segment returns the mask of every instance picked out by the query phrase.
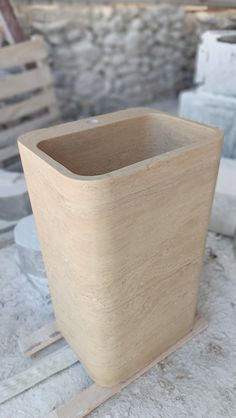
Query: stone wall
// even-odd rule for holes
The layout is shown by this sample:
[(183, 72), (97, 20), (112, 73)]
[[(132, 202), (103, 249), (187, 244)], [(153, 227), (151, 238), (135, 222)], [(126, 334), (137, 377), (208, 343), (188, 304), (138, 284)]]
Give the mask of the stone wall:
[(195, 56), (200, 33), (210, 28), (229, 28), (236, 27), (236, 14), (231, 12), (219, 13), (188, 13), (182, 8), (166, 4), (156, 5), (148, 5), (140, 2), (136, 4), (90, 5), (56, 5), (36, 7), (18, 6), (18, 13), (28, 35), (41, 34), (50, 46), (50, 60), (55, 77), (55, 84), (63, 118), (72, 119), (81, 115), (93, 115), (132, 106), (146, 105), (155, 101), (164, 96), (176, 95), (182, 89), (188, 87), (192, 84)]
[(185, 16), (183, 9), (167, 5), (154, 6), (123, 5), (119, 6), (94, 6), (66, 7), (60, 8), (48, 7), (46, 13), (44, 9), (35, 8), (28, 11), (28, 18), (24, 25), (28, 28), (30, 34), (42, 34), (50, 45), (52, 63), (58, 95), (64, 115), (68, 117), (80, 114), (95, 114), (126, 107), (147, 104), (166, 94), (173, 94), (182, 79), (182, 65), (185, 46), (184, 36)]

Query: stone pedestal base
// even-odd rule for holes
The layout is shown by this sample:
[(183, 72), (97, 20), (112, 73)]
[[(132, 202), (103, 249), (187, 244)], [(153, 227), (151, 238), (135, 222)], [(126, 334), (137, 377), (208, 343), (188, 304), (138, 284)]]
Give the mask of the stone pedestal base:
[(181, 93), (179, 103), (179, 116), (195, 121), (219, 128), (224, 132), (225, 137), (223, 149), (223, 156), (230, 158), (236, 158), (236, 98), (223, 96), (205, 92), (195, 89), (197, 90), (189, 90)]

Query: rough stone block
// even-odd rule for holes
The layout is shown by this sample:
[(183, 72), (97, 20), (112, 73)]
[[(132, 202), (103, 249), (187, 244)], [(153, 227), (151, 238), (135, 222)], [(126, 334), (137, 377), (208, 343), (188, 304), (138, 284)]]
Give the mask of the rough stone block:
[(213, 94), (201, 91), (198, 89), (181, 92), (179, 100), (179, 116), (195, 121), (220, 128), (224, 133), (225, 136), (223, 150), (223, 156), (230, 158), (236, 158), (236, 98)]
[(33, 215), (30, 215), (20, 220), (14, 230), (14, 238), (17, 250), (16, 259), (18, 265), (23, 274), (29, 279), (34, 287), (39, 291), (41, 295), (47, 297), (49, 294), (49, 292), (46, 273), (40, 247)]
[(203, 34), (201, 39), (201, 43), (198, 49), (196, 71), (195, 79), (196, 83), (201, 85), (200, 89), (211, 93), (229, 96), (236, 96), (235, 70), (236, 66), (236, 31), (222, 30), (216, 31), (208, 31)]
[(24, 176), (22, 173), (11, 172), (3, 170), (0, 170), (0, 219), (6, 221), (17, 221), (21, 218), (31, 213), (31, 208)]
[(216, 190), (214, 198), (212, 211), (210, 220), (209, 229), (214, 232), (220, 233), (231, 237), (235, 235), (236, 229), (236, 161), (231, 159), (223, 158), (221, 160), (219, 172), (217, 181)]

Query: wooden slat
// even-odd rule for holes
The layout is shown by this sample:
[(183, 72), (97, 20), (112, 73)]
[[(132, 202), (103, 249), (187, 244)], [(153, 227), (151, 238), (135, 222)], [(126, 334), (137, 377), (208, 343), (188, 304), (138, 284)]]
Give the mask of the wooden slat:
[(0, 9), (5, 21), (8, 28), (14, 41), (17, 42), (24, 41), (25, 37), (24, 33), (14, 12), (14, 10), (11, 4), (10, 0), (0, 0)]
[(47, 46), (45, 42), (40, 36), (32, 40), (19, 43), (14, 45), (3, 47), (0, 50), (0, 67), (1, 69), (27, 64), (25, 63), (37, 62), (41, 61), (47, 58), (48, 54)]
[(19, 136), (24, 133), (37, 129), (41, 128), (46, 127), (57, 119), (58, 113), (57, 115), (57, 110), (55, 110), (44, 116), (38, 117), (28, 122), (23, 123), (12, 128), (4, 130), (5, 131), (0, 132), (0, 147), (2, 147), (14, 144)]
[(4, 36), (5, 40), (6, 38), (7, 43), (11, 44), (15, 42), (14, 41), (13, 37), (5, 20), (1, 12), (1, 6), (0, 8), (0, 26), (3, 32)]
[(236, 6), (236, 0), (174, 0), (173, 3), (183, 5), (198, 5), (202, 6), (205, 5), (209, 7), (218, 8), (235, 8)]
[(56, 321), (52, 321), (28, 336), (23, 338), (19, 341), (19, 345), (22, 352), (25, 356), (30, 356), (36, 353), (55, 342), (62, 338), (61, 332), (57, 329)]
[(206, 328), (207, 323), (204, 319), (199, 316), (196, 320), (195, 324), (191, 332), (184, 337), (180, 340), (174, 345), (158, 357), (151, 363), (146, 367), (140, 371), (135, 375), (125, 382), (112, 388), (103, 388), (93, 384), (86, 389), (80, 393), (65, 405), (58, 408), (54, 411), (48, 415), (48, 418), (82, 418), (86, 416), (100, 405), (120, 391), (136, 379), (140, 377), (149, 370), (168, 356), (174, 352), (184, 344), (190, 340), (195, 336)]
[(46, 65), (42, 66), (42, 67), (23, 72), (19, 74), (12, 75), (6, 76), (6, 78), (0, 80), (0, 100), (6, 99), (21, 94), (44, 87), (48, 86), (52, 84), (52, 77), (49, 69)]
[(32, 114), (38, 111), (51, 105), (57, 103), (52, 89), (48, 89), (35, 95), (28, 99), (19, 102), (15, 104), (10, 105), (0, 108), (0, 124), (4, 124), (21, 118)]
[(43, 381), (49, 377), (65, 369), (76, 363), (78, 359), (74, 352), (68, 347), (66, 347), (50, 354), (37, 361), (34, 365), (22, 372), (16, 375), (11, 377), (0, 383), (0, 404), (23, 392), (37, 384)]
[(16, 16), (13, 8), (11, 4), (10, 0), (0, 0), (0, 9), (7, 26), (11, 34), (11, 36), (14, 42), (20, 42), (24, 40), (25, 39), (25, 35), (22, 29)]
[[(224, 8), (222, 9), (229, 8), (236, 8), (236, 0), (171, 0), (168, 2), (174, 5), (184, 6), (186, 5), (203, 6), (205, 5), (211, 8)], [(145, 0), (145, 3), (154, 4), (152, 3), (158, 4), (163, 3), (163, 0)], [(134, 3), (137, 1), (135, 0), (123, 0), (123, 3)], [(119, 0), (114, 0), (113, 2), (117, 3), (121, 2)]]

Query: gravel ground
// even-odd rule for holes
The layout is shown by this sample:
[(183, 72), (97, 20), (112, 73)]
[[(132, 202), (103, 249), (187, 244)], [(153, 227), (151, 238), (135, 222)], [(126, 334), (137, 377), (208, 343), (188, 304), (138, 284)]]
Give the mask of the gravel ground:
[[(225, 418), (236, 418), (236, 258), (233, 252), (232, 240), (209, 233), (207, 244), (205, 263), (202, 276), (199, 300), (199, 308), (209, 322), (209, 328), (202, 333), (125, 389), (91, 414), (91, 418)], [(1, 282), (0, 305), (0, 380), (7, 378), (29, 366), (35, 359), (24, 359), (19, 351), (17, 343), (18, 338), (28, 334), (53, 318), (52, 305), (43, 298), (19, 271), (15, 262), (15, 245), (0, 250), (0, 278)], [(30, 390), (0, 406), (0, 418), (28, 418), (45, 417), (54, 408), (60, 405), (90, 384), (90, 380), (79, 363), (49, 379)]]

